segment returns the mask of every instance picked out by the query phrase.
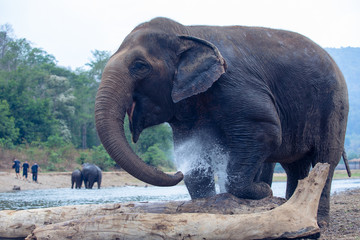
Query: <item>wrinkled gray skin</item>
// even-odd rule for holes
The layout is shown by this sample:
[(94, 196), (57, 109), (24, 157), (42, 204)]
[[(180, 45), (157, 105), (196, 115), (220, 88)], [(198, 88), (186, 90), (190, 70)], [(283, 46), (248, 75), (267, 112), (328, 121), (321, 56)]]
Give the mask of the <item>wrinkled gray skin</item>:
[(71, 179), (71, 183), (72, 183), (71, 187), (73, 190), (74, 184), (75, 182), (75, 188), (77, 189), (81, 189), (83, 179), (82, 175), (81, 170), (77, 169), (72, 172)]
[(93, 189), (92, 188), (95, 182), (97, 182), (98, 189), (100, 189), (102, 178), (102, 172), (100, 168), (94, 164), (86, 163), (83, 164), (82, 172), (85, 188), (89, 189)]
[(230, 27), (204, 26), (185, 26), (168, 19), (158, 18), (135, 28), (126, 38), (105, 67), (96, 99), (95, 116), (97, 130), (102, 143), (112, 158), (125, 170), (142, 181), (159, 186), (173, 186), (183, 179), (183, 174), (168, 175), (144, 163), (131, 149), (126, 140), (123, 127), (125, 114), (128, 112), (133, 141), (137, 141), (143, 129), (165, 122), (172, 126), (175, 148), (190, 139), (198, 139), (197, 146), (203, 153), (203, 162), (209, 162), (210, 166), (200, 165), (185, 173), (185, 183), (193, 199), (215, 195), (214, 173), (208, 152), (216, 144), (228, 155), (226, 191), (240, 198), (260, 199), (272, 195), (271, 189), (260, 172), (264, 163), (280, 162), (286, 171), (288, 179), (286, 197), (291, 197), (299, 180), (307, 176), (311, 167), (320, 162), (330, 163), (330, 172), (321, 197), (319, 216), (322, 220), (328, 221), (330, 188), (334, 170), (344, 150), (344, 142), (348, 111), (348, 99), (346, 83), (337, 65), (325, 51), (310, 40), (296, 33), (280, 30), (234, 26)]

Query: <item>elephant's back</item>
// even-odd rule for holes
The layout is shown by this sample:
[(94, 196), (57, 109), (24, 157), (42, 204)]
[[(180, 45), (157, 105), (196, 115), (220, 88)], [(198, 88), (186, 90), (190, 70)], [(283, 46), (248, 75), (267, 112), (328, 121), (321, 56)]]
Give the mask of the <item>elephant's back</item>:
[(234, 71), (240, 72), (245, 76), (255, 76), (260, 80), (267, 82), (270, 85), (277, 84), (278, 81), (285, 81), (287, 85), (296, 85), (303, 84), (303, 87), (310, 85), (326, 85), (326, 88), (333, 87), (346, 91), (346, 84), (340, 70), (332, 58), (325, 50), (308, 38), (300, 34), (294, 32), (267, 28), (255, 27), (231, 26), (227, 27), (207, 26), (194, 26), (189, 28), (188, 34), (207, 40), (217, 47), (227, 64), (228, 70), (225, 74)]
[(309, 39), (297, 33), (281, 30), (262, 28), (240, 27), (216, 27), (212, 29), (203, 28), (204, 37), (218, 47), (228, 66), (227, 72), (219, 80), (219, 85), (230, 92), (236, 87), (243, 91), (254, 92), (251, 88), (256, 88), (270, 96), (274, 103), (281, 122), (284, 140), (291, 141), (295, 139), (300, 142), (295, 144), (306, 144), (311, 145), (311, 136), (323, 136), (324, 132), (341, 135), (342, 139), (345, 132), (347, 117), (349, 109), (347, 87), (344, 77), (336, 63), (326, 51)]
[[(289, 31), (257, 27), (231, 26), (227, 27), (213, 26), (193, 26), (188, 28), (190, 34), (209, 41), (218, 48), (228, 67), (226, 72), (218, 81), (224, 90), (229, 85), (229, 91), (233, 91), (233, 87), (249, 86), (256, 87), (261, 86), (262, 91), (267, 91), (274, 101), (279, 113), (283, 118), (290, 117), (289, 121), (300, 121), (304, 116), (325, 117), (341, 114), (345, 119), (349, 108), (347, 88), (343, 75), (335, 62), (325, 50), (308, 38), (300, 34)], [(242, 87), (242, 92), (247, 90)]]

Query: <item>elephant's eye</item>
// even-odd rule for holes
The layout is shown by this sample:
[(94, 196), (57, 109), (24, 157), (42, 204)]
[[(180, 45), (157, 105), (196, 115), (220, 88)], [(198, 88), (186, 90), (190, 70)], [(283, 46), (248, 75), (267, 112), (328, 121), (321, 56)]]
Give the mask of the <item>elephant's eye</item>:
[(150, 73), (152, 69), (151, 67), (146, 61), (142, 60), (135, 60), (131, 65), (129, 69), (130, 72), (135, 78), (140, 79), (144, 78)]

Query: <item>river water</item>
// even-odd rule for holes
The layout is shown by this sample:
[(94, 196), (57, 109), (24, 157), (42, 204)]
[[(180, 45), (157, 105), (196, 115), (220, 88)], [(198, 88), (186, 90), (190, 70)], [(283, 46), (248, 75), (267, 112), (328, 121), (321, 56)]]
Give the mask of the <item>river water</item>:
[[(0, 210), (18, 210), (36, 208), (42, 208), (69, 205), (108, 203), (113, 203), (135, 201), (146, 201), (150, 202), (176, 200), (190, 200), (190, 197), (184, 184), (172, 187), (124, 187), (93, 189), (72, 189), (68, 188), (58, 189), (34, 190), (18, 191), (0, 193)], [(332, 194), (341, 192), (349, 189), (360, 188), (360, 179), (348, 179), (344, 180), (333, 180), (332, 187)], [(274, 182), (272, 187), (274, 196), (284, 197), (285, 195), (286, 182)]]

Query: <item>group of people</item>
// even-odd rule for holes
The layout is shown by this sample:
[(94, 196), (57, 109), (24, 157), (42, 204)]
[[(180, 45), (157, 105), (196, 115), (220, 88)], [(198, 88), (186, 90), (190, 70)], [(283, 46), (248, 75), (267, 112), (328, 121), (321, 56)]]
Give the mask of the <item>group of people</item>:
[[(16, 178), (21, 179), (20, 172), (20, 168), (22, 168), (23, 172), (23, 177), (22, 175), (23, 180), (27, 180), (28, 176), (28, 171), (30, 167), (30, 166), (27, 160), (21, 166), (21, 162), (17, 159), (15, 158), (14, 157), (12, 169), (13, 168), (15, 169), (16, 177)], [(31, 166), (32, 180), (37, 183), (37, 174), (38, 176), (39, 167), (37, 163), (36, 162)]]

